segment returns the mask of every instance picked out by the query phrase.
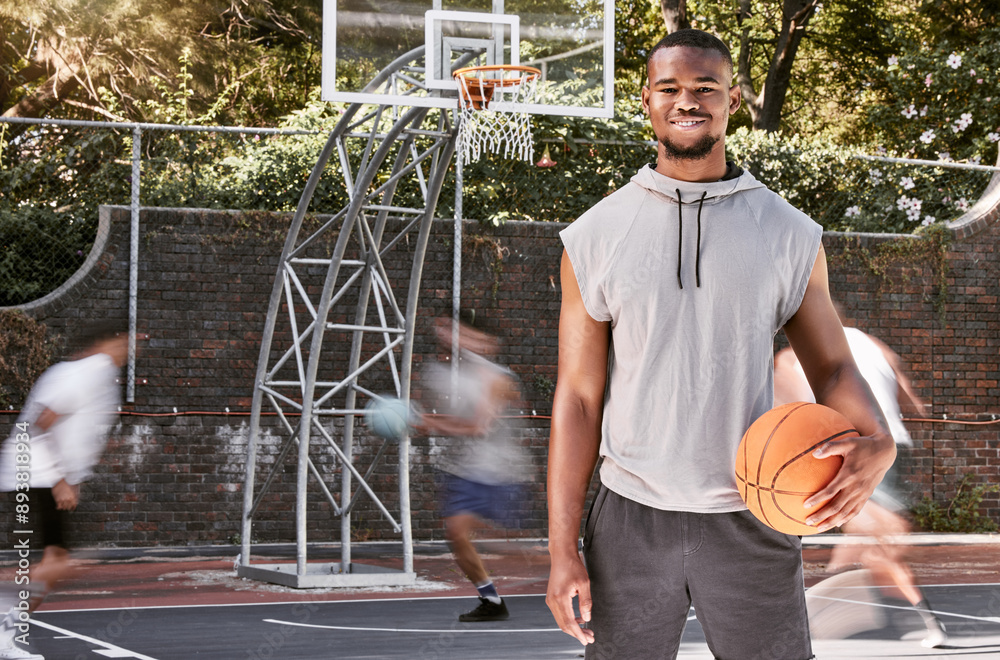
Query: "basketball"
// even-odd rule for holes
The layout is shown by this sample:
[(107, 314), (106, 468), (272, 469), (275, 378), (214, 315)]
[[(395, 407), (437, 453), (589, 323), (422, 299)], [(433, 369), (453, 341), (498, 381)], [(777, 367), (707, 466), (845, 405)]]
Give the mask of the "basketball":
[(818, 533), (818, 528), (805, 524), (805, 519), (824, 504), (806, 510), (804, 501), (829, 483), (840, 469), (843, 459), (839, 456), (817, 459), (811, 453), (828, 441), (860, 435), (846, 418), (835, 410), (816, 403), (792, 402), (772, 409), (756, 420), (745, 433), (739, 445), (736, 463), (736, 478), (741, 497), (755, 516), (770, 527), (787, 534), (806, 535)]
[(384, 397), (380, 399), (374, 399), (367, 404), (365, 415), (366, 426), (376, 435), (384, 439), (396, 441), (401, 440), (408, 431), (410, 423), (410, 409), (406, 403), (397, 397)]

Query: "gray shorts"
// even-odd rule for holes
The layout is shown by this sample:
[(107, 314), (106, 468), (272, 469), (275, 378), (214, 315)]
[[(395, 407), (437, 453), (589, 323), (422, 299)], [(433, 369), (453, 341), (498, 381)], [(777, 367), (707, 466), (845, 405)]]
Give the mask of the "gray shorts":
[(676, 658), (691, 604), (714, 656), (720, 660), (806, 660), (812, 657), (804, 590), (800, 538), (776, 532), (756, 520), (748, 511), (708, 514), (656, 510), (615, 494), (602, 485), (594, 500), (586, 526), (584, 553), (591, 582), (593, 643), (585, 647), (587, 660)]

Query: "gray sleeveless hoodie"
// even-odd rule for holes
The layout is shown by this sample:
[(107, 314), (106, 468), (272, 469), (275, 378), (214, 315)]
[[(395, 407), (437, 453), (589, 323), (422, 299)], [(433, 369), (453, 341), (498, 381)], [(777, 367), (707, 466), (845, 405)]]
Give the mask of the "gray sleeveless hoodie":
[(821, 227), (745, 172), (733, 179), (706, 183), (685, 182), (665, 177), (647, 165), (623, 188), (604, 199), (560, 233), (588, 312), (594, 319), (612, 323), (612, 347), (600, 453), (602, 482), (616, 493), (657, 509), (702, 512), (727, 512), (746, 508), (737, 492), (734, 474), (736, 448), (747, 426), (771, 407), (773, 396), (773, 337), (800, 305), (823, 237)]

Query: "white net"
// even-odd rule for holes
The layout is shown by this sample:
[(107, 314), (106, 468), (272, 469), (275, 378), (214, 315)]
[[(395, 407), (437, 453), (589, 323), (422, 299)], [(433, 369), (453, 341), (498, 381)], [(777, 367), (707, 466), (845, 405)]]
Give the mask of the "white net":
[(529, 67), (486, 66), (465, 68), (455, 72), (454, 76), (458, 83), (460, 116), (459, 121), (459, 152), (464, 164), (477, 160), (485, 153), (499, 154), (506, 158), (517, 158), (529, 161), (533, 159), (533, 146), (529, 113), (516, 107), (533, 101), (540, 71)]

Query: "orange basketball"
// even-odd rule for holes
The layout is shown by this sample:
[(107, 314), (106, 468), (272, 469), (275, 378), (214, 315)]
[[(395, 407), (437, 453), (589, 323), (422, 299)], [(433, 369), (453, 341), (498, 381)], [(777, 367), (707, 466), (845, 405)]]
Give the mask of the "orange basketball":
[(810, 496), (827, 485), (840, 469), (843, 461), (839, 455), (817, 460), (811, 453), (828, 441), (860, 435), (846, 418), (835, 410), (816, 403), (793, 402), (776, 407), (758, 418), (745, 433), (740, 443), (736, 463), (736, 478), (741, 497), (755, 516), (770, 527), (787, 534), (806, 535), (817, 533), (819, 529), (805, 524), (805, 519), (822, 504), (807, 510), (803, 503)]

